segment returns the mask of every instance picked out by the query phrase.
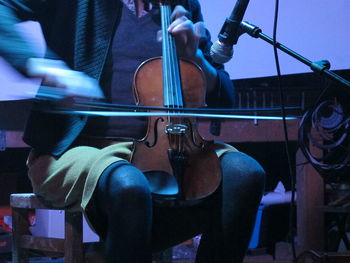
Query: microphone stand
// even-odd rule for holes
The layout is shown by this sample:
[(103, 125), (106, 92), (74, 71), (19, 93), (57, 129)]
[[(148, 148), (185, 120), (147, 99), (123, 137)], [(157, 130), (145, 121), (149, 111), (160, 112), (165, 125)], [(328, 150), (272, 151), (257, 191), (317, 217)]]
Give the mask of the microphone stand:
[(335, 81), (343, 86), (343, 87), (350, 88), (350, 82), (347, 80), (341, 77), (335, 73), (329, 70), (330, 68), (330, 61), (324, 60), (313, 62), (304, 57), (292, 50), (278, 42), (274, 43), (273, 39), (266, 35), (262, 33), (262, 30), (258, 27), (245, 21), (240, 23), (240, 34), (246, 33), (252, 37), (261, 39), (272, 45), (275, 45), (279, 49), (289, 55), (306, 65), (310, 67), (313, 71), (318, 73), (329, 78), (330, 79)]
[[(268, 43), (289, 55), (311, 68), (311, 70), (318, 73), (323, 76), (325, 76), (330, 79), (341, 85), (341, 86), (346, 88), (350, 88), (350, 82), (347, 80), (341, 77), (335, 73), (330, 71), (330, 61), (324, 60), (313, 62), (304, 57), (292, 50), (278, 42), (273, 41), (273, 39), (262, 33), (262, 31), (260, 28), (245, 21), (240, 23), (240, 35), (246, 33), (251, 36), (255, 38), (260, 38)], [(283, 118), (284, 123), (284, 127), (286, 127), (285, 120)], [(293, 253), (295, 256), (295, 247)], [(291, 198), (294, 199), (294, 197)]]

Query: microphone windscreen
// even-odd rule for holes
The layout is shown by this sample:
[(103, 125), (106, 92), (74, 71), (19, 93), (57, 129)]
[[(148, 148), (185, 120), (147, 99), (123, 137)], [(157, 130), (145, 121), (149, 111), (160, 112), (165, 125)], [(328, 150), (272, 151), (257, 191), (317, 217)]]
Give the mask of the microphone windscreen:
[(233, 47), (224, 44), (218, 40), (212, 45), (210, 51), (210, 55), (214, 62), (222, 64), (227, 62), (232, 58), (233, 54)]

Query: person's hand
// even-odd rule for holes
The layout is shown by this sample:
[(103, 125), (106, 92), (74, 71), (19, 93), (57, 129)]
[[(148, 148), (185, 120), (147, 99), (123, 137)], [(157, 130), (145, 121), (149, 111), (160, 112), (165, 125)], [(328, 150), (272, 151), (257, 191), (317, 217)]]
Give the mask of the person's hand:
[(39, 94), (39, 96), (55, 99), (76, 98), (89, 98), (100, 99), (104, 98), (103, 93), (96, 80), (81, 72), (70, 69), (63, 61), (40, 58), (30, 58), (27, 63), (27, 74), (29, 77), (42, 79), (42, 85), (46, 87), (43, 90), (43, 94)]
[[(211, 92), (217, 87), (218, 81), (218, 74), (216, 69), (205, 57), (203, 53), (199, 47), (199, 43), (201, 39), (206, 37), (206, 30), (203, 22), (198, 22), (194, 24), (189, 18), (190, 16), (190, 12), (186, 10), (183, 6), (179, 5), (175, 7), (175, 8), (171, 16), (172, 23), (169, 25), (168, 32), (174, 36), (176, 42), (177, 52), (179, 57), (188, 59), (192, 61), (198, 65), (203, 71), (206, 78), (207, 84), (207, 93)], [(157, 40), (161, 41), (161, 32), (158, 32)]]
[(172, 22), (167, 31), (174, 36), (176, 43), (178, 54), (181, 57), (190, 59), (195, 60), (197, 56), (198, 48), (199, 41), (201, 37), (205, 35), (205, 27), (203, 22), (198, 22), (194, 24), (189, 18), (189, 12), (182, 6), (179, 5), (175, 7), (171, 17)]

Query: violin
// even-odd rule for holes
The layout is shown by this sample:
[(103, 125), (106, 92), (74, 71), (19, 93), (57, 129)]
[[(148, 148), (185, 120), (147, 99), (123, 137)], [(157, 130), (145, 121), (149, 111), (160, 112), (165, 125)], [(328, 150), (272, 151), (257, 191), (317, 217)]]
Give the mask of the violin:
[(206, 141), (201, 137), (196, 128), (196, 121), (194, 117), (181, 116), (182, 109), (186, 107), (195, 108), (205, 108), (206, 86), (206, 80), (203, 72), (199, 66), (188, 60), (178, 58), (174, 38), (167, 30), (171, 22), (171, 5), (165, 1), (160, 1), (160, 7), (162, 34), (162, 57), (151, 58), (141, 64), (135, 72), (133, 83), (133, 90), (136, 104), (144, 106), (167, 107), (173, 115), (165, 116), (149, 116), (147, 134), (142, 140), (135, 142), (131, 162), (143, 172), (150, 182), (151, 190), (156, 198), (167, 200), (183, 200), (187, 201), (203, 199), (213, 193), (221, 183), (221, 170), (219, 160), (216, 154), (213, 141)]

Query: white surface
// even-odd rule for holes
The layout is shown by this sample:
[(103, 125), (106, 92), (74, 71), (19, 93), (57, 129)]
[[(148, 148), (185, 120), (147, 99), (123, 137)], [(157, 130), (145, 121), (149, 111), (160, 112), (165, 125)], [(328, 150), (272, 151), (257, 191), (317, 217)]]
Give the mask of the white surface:
[[(279, 21), (276, 40), (312, 61), (318, 61), (324, 59), (328, 59), (332, 65), (331, 69), (350, 69), (350, 50), (349, 46), (350, 38), (349, 30), (350, 20), (350, 0), (299, 0), (287, 1), (280, 1)], [(235, 53), (233, 59), (225, 65), (230, 74), (232, 79), (247, 78), (251, 78), (276, 75), (276, 71), (273, 53), (273, 48), (262, 40), (253, 38), (245, 34), (241, 36), (237, 44), (234, 48)], [(272, 37), (275, 4), (275, 0), (250, 0), (246, 13), (243, 20), (251, 23), (261, 28), (264, 34)], [(206, 24), (212, 34), (212, 40), (215, 41), (224, 21), (231, 13), (237, 0), (227, 1), (200, 0), (202, 6), (202, 10)], [(286, 74), (310, 72), (307, 66), (280, 52), (280, 61), (282, 74)]]
[[(285, 191), (285, 188), (282, 182), (278, 182), (278, 183), (274, 191), (268, 193), (262, 197), (261, 204), (266, 206), (269, 205), (286, 203), (290, 203), (292, 194), (291, 191)], [(296, 198), (296, 193), (295, 195), (295, 200)]]
[[(57, 238), (64, 238), (64, 211), (60, 210), (52, 210), (36, 209), (35, 225), (30, 228), (31, 231), (34, 236), (50, 237)], [(85, 217), (83, 220), (83, 242), (95, 242), (99, 241), (99, 237), (93, 232), (87, 223)]]

